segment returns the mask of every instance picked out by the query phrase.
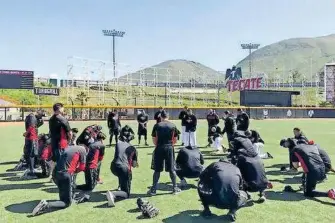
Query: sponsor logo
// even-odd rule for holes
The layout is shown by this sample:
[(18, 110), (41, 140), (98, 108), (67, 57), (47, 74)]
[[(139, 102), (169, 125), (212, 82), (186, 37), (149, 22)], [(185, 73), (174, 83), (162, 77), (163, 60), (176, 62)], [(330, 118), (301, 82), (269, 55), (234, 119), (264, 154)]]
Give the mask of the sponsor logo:
[(314, 115), (314, 110), (309, 110), (308, 113), (308, 115), (311, 119)]

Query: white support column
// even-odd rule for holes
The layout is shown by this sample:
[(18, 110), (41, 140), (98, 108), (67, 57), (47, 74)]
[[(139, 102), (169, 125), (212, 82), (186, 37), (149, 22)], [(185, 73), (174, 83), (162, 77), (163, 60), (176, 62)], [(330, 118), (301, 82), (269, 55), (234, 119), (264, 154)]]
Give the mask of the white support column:
[(166, 95), (167, 105), (170, 106), (171, 104), (171, 71), (172, 73), (171, 69), (167, 69), (166, 72), (167, 76), (166, 74)]
[(182, 84), (183, 70), (179, 70), (178, 75), (178, 105), (182, 106), (183, 104), (183, 99), (182, 94), (183, 96), (182, 92), (183, 86)]
[(302, 106), (306, 106), (306, 91), (305, 93), (306, 89), (306, 77), (304, 74), (301, 78), (301, 104)]

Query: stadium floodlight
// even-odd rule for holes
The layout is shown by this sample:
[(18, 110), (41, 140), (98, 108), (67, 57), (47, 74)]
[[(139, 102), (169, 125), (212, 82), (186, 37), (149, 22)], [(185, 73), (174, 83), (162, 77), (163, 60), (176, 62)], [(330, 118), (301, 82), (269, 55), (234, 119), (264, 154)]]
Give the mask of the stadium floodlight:
[(241, 44), (242, 49), (247, 50), (249, 50), (249, 70), (251, 76), (252, 73), (252, 60), (251, 53), (252, 55), (252, 50), (257, 49), (259, 48), (260, 44), (252, 43), (247, 43), (245, 44)]
[(112, 30), (102, 30), (104, 36), (110, 36), (114, 37), (112, 39), (112, 52), (113, 68), (113, 73), (115, 79), (116, 77), (116, 69), (115, 52), (115, 37), (122, 37), (126, 34), (125, 33), (124, 31), (118, 31), (114, 29)]

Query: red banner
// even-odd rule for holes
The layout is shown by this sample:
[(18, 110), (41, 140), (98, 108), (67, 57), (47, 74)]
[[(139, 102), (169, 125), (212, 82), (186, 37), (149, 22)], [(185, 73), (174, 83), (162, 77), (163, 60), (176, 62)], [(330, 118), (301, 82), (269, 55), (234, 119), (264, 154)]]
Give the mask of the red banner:
[(238, 80), (230, 80), (226, 82), (226, 86), (228, 91), (230, 92), (246, 90), (258, 89), (262, 87), (261, 86), (262, 77), (257, 77), (259, 78), (242, 79)]

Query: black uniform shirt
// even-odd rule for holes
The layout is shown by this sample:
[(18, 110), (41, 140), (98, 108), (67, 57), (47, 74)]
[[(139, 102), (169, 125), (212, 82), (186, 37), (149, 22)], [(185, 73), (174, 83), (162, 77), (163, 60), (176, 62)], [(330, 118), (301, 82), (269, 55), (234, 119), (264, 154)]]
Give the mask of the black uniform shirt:
[(134, 133), (134, 132), (132, 128), (130, 126), (129, 128), (123, 127), (121, 130), (120, 136), (123, 137), (123, 136), (128, 137), (135, 134)]
[(130, 171), (134, 161), (137, 162), (138, 156), (136, 148), (130, 144), (129, 143), (120, 141), (116, 144), (115, 149), (114, 160), (113, 158), (112, 164), (119, 166), (126, 166)]
[(195, 171), (201, 172), (204, 161), (203, 156), (199, 150), (194, 148), (184, 148), (180, 150), (176, 159), (176, 163), (180, 169), (187, 171), (191, 171), (191, 172)]
[(242, 114), (237, 115), (236, 121), (237, 125), (237, 129), (240, 130), (246, 131), (248, 129), (249, 125), (249, 116), (244, 112), (240, 113)]
[(157, 146), (173, 145), (176, 141), (176, 137), (178, 136), (178, 131), (175, 125), (175, 124), (172, 123), (168, 121), (164, 121), (157, 124), (153, 127), (152, 133), (152, 137), (155, 137), (157, 142)]
[[(142, 127), (146, 128), (147, 126), (148, 119), (148, 115), (144, 114), (140, 114), (137, 116), (137, 120), (138, 122), (140, 127)], [(144, 125), (139, 124), (141, 123)]]
[(303, 169), (305, 173), (309, 173), (320, 180), (322, 180), (325, 175), (325, 166), (323, 161), (320, 155), (318, 148), (314, 145), (298, 144), (300, 145), (295, 146), (290, 152), (290, 157), (291, 155), (292, 162), (300, 162)]
[(263, 189), (267, 188), (268, 181), (266, 175), (263, 163), (260, 157), (259, 156), (253, 157), (248, 157), (241, 155), (238, 158), (237, 166), (238, 166), (241, 172), (242, 176), (244, 180), (251, 189), (260, 190), (258, 189)]
[(38, 138), (38, 132), (37, 128), (38, 128), (37, 124), (38, 122), (36, 116), (32, 113), (28, 115), (27, 115), (25, 119), (25, 121), (26, 139), (33, 140), (37, 140)]
[(110, 114), (109, 112), (108, 119), (108, 128), (110, 129), (117, 130), (122, 127), (121, 126), (120, 120), (118, 114), (117, 114), (113, 112), (111, 112)]
[(331, 160), (329, 156), (326, 151), (319, 147), (321, 146), (317, 145), (316, 145), (318, 149), (320, 156), (324, 163), (326, 167), (331, 167)]
[(233, 116), (229, 116), (225, 119), (223, 133), (226, 133), (230, 135), (234, 134), (234, 133), (236, 130), (236, 122)]
[(181, 124), (182, 126), (186, 126), (187, 122), (186, 123), (187, 117), (188, 115), (186, 111), (182, 110), (184, 111), (181, 111), (179, 115), (179, 119), (181, 120)]
[(186, 132), (195, 132), (197, 127), (197, 120), (196, 116), (192, 114), (193, 115), (189, 115), (187, 116), (186, 127)]
[(76, 172), (83, 171), (85, 170), (86, 162), (86, 150), (84, 147), (80, 146), (70, 146), (67, 150), (66, 149), (62, 155), (61, 155), (59, 160), (57, 161), (56, 168), (57, 171), (66, 171), (71, 174), (73, 174)]
[(233, 204), (237, 202), (239, 196), (239, 192), (243, 185), (242, 176), (240, 170), (234, 165), (226, 161), (219, 161), (209, 165), (200, 175), (200, 183), (202, 182), (204, 183), (213, 189), (214, 196), (220, 197), (221, 202), (228, 205)]
[(249, 157), (255, 157), (258, 155), (254, 149), (253, 145), (250, 139), (243, 134), (241, 134), (245, 132), (243, 131), (244, 132), (238, 131), (234, 133), (234, 139), (232, 142), (233, 147), (235, 155), (243, 155)]
[(219, 118), (217, 114), (213, 113), (212, 114), (208, 114), (206, 118), (208, 123), (208, 126), (215, 126), (219, 124)]
[(68, 145), (70, 141), (67, 134), (71, 131), (71, 128), (67, 119), (61, 115), (54, 115), (50, 118), (49, 123), (49, 129), (52, 147), (54, 149), (52, 150), (60, 148), (61, 149), (65, 149)]

